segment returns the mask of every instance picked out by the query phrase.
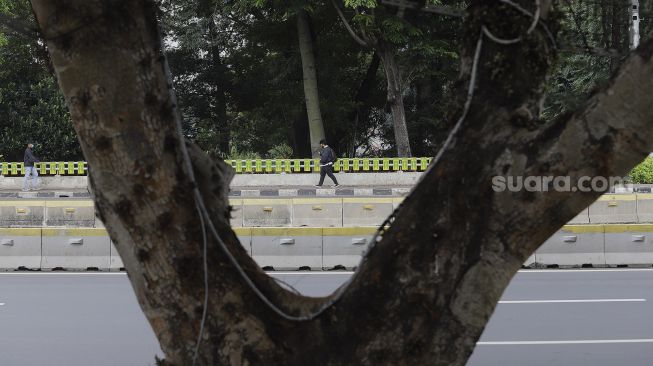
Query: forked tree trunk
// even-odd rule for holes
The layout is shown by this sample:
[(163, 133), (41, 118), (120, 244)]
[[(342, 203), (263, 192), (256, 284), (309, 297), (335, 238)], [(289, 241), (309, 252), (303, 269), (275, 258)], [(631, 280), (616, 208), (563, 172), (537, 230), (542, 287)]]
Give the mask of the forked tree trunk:
[[(604, 91), (596, 94), (575, 114), (541, 125), (536, 112), (545, 77), (554, 55), (539, 29), (519, 45), (503, 46), (486, 41), (480, 64), (476, 95), (464, 124), (453, 145), (420, 182), (381, 241), (369, 251), (359, 273), (341, 299), (313, 321), (297, 322), (281, 319), (254, 295), (209, 235), (209, 297), (208, 315), (198, 365), (464, 365), (505, 287), (519, 266), (543, 241), (595, 199), (600, 193), (543, 192), (493, 192), (491, 178), (497, 175), (622, 175), (650, 151), (653, 144), (653, 41), (645, 42), (624, 64)], [(203, 307), (202, 238), (190, 183), (183, 165), (174, 103), (165, 71), (157, 25), (154, 0), (31, 0), (87, 159), (99, 215), (117, 246), (139, 302), (161, 344), (168, 365), (190, 365)], [(214, 163), (195, 148), (190, 147), (199, 185), (220, 235), (258, 287), (280, 307), (292, 314), (305, 314), (327, 299), (301, 297), (281, 289), (252, 262), (229, 227), (227, 191), (232, 172), (223, 162)], [(462, 53), (462, 79), (468, 79), (473, 52), (482, 23), (501, 35), (516, 35), (526, 28), (528, 20), (502, 6), (473, 0), (466, 22)]]
[(392, 47), (380, 41), (377, 48), (377, 53), (382, 62), (387, 81), (387, 101), (390, 106), (393, 119), (394, 134), (398, 157), (412, 157), (406, 119), (403, 97), (403, 81), (399, 66), (396, 60), (396, 52)]
[(297, 25), (300, 51), (303, 75), (303, 84), (306, 107), (308, 115), (311, 149), (313, 158), (319, 156), (320, 147), (319, 142), (325, 138), (324, 128), (320, 108), (318, 86), (314, 52), (314, 48), (310, 24), (310, 20), (307, 12), (302, 8), (297, 15)]

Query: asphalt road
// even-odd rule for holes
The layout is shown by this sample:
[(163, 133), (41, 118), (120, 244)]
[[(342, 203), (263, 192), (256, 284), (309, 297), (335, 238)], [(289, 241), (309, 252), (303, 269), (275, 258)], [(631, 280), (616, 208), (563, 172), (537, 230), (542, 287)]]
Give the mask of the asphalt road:
[[(631, 366), (653, 365), (653, 270), (568, 270), (522, 271), (512, 281), (480, 341), (468, 365), (472, 366), (509, 365), (578, 365), (611, 366), (621, 364)], [(23, 365), (153, 365), (155, 355), (162, 355), (153, 333), (141, 312), (125, 275), (102, 273), (0, 273), (0, 366)], [(348, 278), (350, 273), (326, 272), (286, 272), (273, 274), (307, 295), (319, 296), (328, 294)]]

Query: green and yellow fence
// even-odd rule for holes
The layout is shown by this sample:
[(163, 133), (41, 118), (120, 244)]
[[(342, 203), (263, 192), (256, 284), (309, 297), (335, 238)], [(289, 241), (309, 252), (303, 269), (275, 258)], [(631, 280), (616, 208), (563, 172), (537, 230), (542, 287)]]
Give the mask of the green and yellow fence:
[[(337, 172), (395, 172), (399, 171), (410, 172), (414, 172), (425, 171), (430, 163), (432, 158), (339, 158), (333, 169)], [(226, 163), (231, 165), (237, 173), (304, 173), (317, 172), (320, 170), (319, 161), (315, 159), (260, 159), (256, 160), (226, 160)]]
[[(39, 175), (48, 176), (58, 175), (67, 176), (83, 176), (87, 174), (88, 167), (86, 162), (81, 161), (79, 162), (46, 162), (34, 163), (38, 171)], [(25, 174), (24, 163), (14, 162), (2, 162), (0, 165), (0, 174), (3, 176), (21, 176)]]
[[(431, 158), (420, 157), (422, 158), (340, 158), (333, 167), (336, 172), (416, 172), (425, 171), (431, 162)], [(254, 160), (226, 160), (227, 164), (231, 165), (237, 174), (293, 173), (305, 173), (316, 172), (320, 170), (319, 161), (315, 159), (256, 159)], [(40, 175), (47, 176), (59, 175), (64, 176), (85, 176), (89, 170), (86, 162), (79, 162), (41, 162), (35, 164)], [(0, 175), (9, 177), (25, 175), (24, 163), (19, 162), (1, 162), (0, 167)]]

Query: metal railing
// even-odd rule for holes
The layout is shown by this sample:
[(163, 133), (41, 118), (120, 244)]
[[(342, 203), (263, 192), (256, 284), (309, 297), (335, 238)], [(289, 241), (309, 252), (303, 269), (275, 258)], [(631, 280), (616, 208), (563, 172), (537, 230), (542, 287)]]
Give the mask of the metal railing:
[[(431, 158), (422, 157), (418, 158), (339, 158), (334, 167), (335, 172), (416, 172), (425, 171), (431, 162)], [(226, 160), (226, 163), (232, 166), (237, 174), (294, 173), (302, 173), (319, 172), (320, 168), (318, 159), (256, 159), (252, 160)], [(39, 175), (48, 176), (60, 175), (65, 176), (82, 176), (87, 175), (88, 169), (87, 163), (83, 161), (77, 162), (45, 162), (35, 163)], [(0, 167), (0, 175), (9, 177), (25, 175), (24, 163), (20, 162), (1, 162)]]
[[(340, 158), (335, 164), (333, 169), (337, 172), (385, 172), (402, 171), (406, 172), (425, 171), (430, 163), (432, 158)], [(319, 172), (320, 168), (318, 159), (258, 159), (256, 160), (227, 160), (226, 162), (232, 166), (237, 173), (302, 173)]]
[[(58, 175), (71, 176), (83, 176), (87, 174), (88, 167), (86, 162), (81, 161), (79, 162), (45, 162), (35, 163), (39, 175), (48, 176)], [(0, 174), (3, 176), (21, 176), (25, 174), (24, 163), (14, 162), (2, 162), (0, 165)]]

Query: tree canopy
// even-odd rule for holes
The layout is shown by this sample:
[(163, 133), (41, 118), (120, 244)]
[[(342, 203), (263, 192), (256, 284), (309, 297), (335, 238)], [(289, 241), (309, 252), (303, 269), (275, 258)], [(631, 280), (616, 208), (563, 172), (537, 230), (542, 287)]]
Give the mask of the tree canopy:
[[(269, 0), (189, 0), (175, 1), (161, 0), (159, 14), (163, 24), (166, 48), (184, 117), (184, 133), (212, 156), (237, 158), (256, 157), (310, 157), (309, 127), (298, 37), (297, 18), (300, 11), (307, 13), (314, 47), (315, 68), (321, 115), (327, 140), (344, 157), (397, 156), (393, 123), (393, 100), (388, 93), (387, 59), (373, 47), (362, 47), (351, 35), (346, 26), (385, 47), (394, 57), (410, 147), (414, 156), (432, 156), (450, 125), (451, 95), (459, 68), (460, 18), (398, 8), (383, 1), (336, 1), (284, 2)], [(3, 141), (0, 152), (7, 160), (20, 160), (24, 144), (29, 140), (36, 142), (38, 152), (49, 160), (74, 160), (83, 158), (63, 100), (58, 91), (43, 38), (29, 38), (5, 26), (0, 28), (0, 135)], [(598, 84), (605, 82), (628, 52), (628, 8), (621, 1), (569, 1), (558, 3), (554, 13), (560, 18), (560, 57), (548, 82), (543, 119), (550, 119), (574, 108)], [(36, 26), (27, 0), (3, 0), (0, 4), (0, 13), (32, 28)], [(651, 1), (641, 1), (642, 35), (650, 28)], [(462, 13), (467, 3), (460, 1), (431, 1), (427, 4), (446, 5)], [(340, 9), (348, 24), (344, 24), (335, 7)]]

